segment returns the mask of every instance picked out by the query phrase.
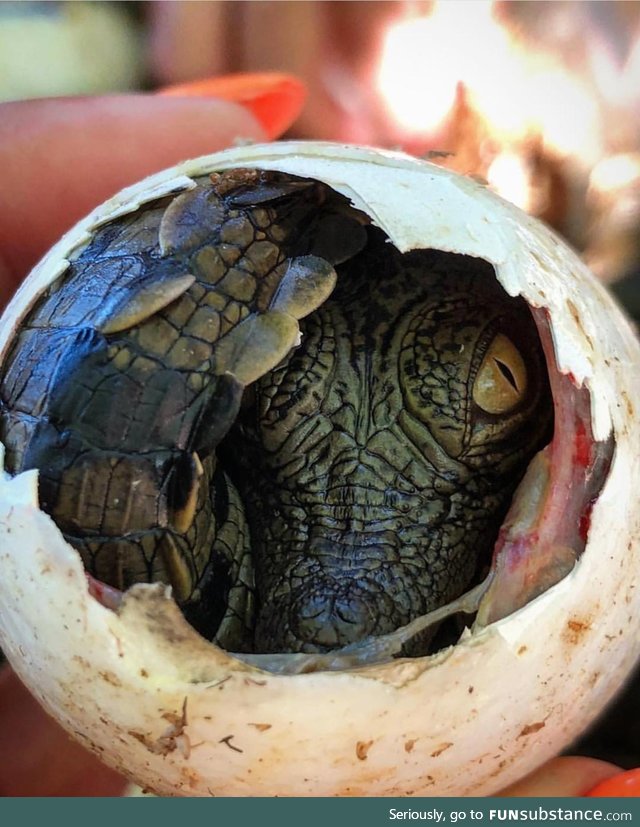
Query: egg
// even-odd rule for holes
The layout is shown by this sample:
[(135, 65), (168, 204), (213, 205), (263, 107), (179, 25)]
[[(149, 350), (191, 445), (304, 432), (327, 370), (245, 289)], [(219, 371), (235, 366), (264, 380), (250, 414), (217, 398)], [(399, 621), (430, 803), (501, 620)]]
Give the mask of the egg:
[(536, 322), (545, 352), (555, 410), (555, 431), (551, 444), (535, 457), (516, 493), (497, 541), (490, 574), (456, 605), (469, 620), (458, 640), (425, 657), (400, 657), (392, 634), (385, 642), (331, 658), (234, 656), (202, 638), (184, 619), (167, 585), (138, 583), (122, 595), (87, 578), (79, 555), (38, 505), (38, 470), (0, 474), (0, 643), (17, 673), (48, 711), (79, 741), (142, 787), (163, 796), (472, 796), (493, 794), (559, 753), (583, 732), (622, 685), (640, 653), (640, 486), (640, 424), (635, 408), (640, 395), (640, 348), (625, 317), (571, 249), (546, 227), (472, 180), (401, 154), (327, 143), (284, 142), (240, 147), (182, 163), (121, 192), (71, 229), (32, 271), (0, 321), (0, 353), (6, 354), (21, 321), (37, 296), (61, 274), (95, 229), (155, 199), (192, 188), (194, 177), (235, 168), (274, 170), (326, 183), (383, 230), (397, 250), (434, 249), (488, 261), (507, 294), (525, 298)]

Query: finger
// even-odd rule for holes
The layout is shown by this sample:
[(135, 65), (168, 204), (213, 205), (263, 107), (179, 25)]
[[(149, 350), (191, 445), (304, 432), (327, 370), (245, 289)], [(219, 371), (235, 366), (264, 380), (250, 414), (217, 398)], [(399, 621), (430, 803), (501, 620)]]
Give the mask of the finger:
[(264, 132), (251, 114), (236, 103), (198, 98), (170, 98), (141, 95), (93, 98), (55, 99), (4, 104), (0, 109), (0, 167), (3, 171), (3, 185), (0, 191), (0, 249), (7, 278), (13, 287), (49, 246), (78, 219), (121, 188), (147, 175), (186, 158), (213, 152), (240, 139), (264, 140)]
[(620, 772), (620, 768), (610, 763), (591, 758), (566, 756), (554, 759), (528, 776), (505, 789), (497, 795), (504, 797), (545, 797), (568, 796), (575, 797), (584, 795), (598, 783)]
[(592, 797), (636, 797), (640, 798), (640, 768), (634, 768), (610, 777), (599, 783), (593, 788), (588, 791), (588, 795)]
[(301, 81), (290, 75), (272, 72), (262, 73), (241, 73), (214, 77), (166, 87), (159, 94), (170, 96), (210, 96), (239, 103), (253, 113), (266, 131), (268, 138), (272, 139), (285, 132), (297, 118), (301, 111), (306, 97), (306, 87)]
[(0, 764), (0, 796), (121, 796), (126, 784), (125, 779), (114, 771), (101, 764), (98, 759), (70, 739), (66, 732), (46, 714), (6, 664), (0, 668), (0, 754), (4, 757)]

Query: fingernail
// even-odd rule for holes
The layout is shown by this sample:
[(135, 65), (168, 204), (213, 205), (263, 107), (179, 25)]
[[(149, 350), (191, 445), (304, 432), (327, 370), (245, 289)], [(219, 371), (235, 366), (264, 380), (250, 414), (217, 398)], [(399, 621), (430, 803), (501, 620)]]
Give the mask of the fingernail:
[(265, 72), (263, 73), (240, 73), (202, 79), (186, 83), (168, 86), (157, 90), (157, 94), (168, 96), (188, 96), (213, 97), (235, 102), (247, 108), (258, 120), (271, 140), (279, 136), (295, 121), (303, 106), (306, 96), (306, 88), (302, 81), (289, 74)]
[(615, 775), (601, 782), (588, 792), (586, 795), (590, 797), (640, 797), (640, 768), (635, 768)]

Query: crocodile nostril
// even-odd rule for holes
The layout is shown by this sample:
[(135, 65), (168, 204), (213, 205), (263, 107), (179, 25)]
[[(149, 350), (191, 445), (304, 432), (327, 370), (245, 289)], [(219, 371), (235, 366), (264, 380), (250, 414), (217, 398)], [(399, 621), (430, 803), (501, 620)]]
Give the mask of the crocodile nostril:
[(328, 584), (299, 596), (292, 608), (292, 631), (307, 651), (311, 645), (320, 649), (331, 648), (339, 648), (355, 641), (363, 639), (374, 631), (376, 623), (376, 615), (373, 609), (372, 596), (367, 594), (363, 589), (334, 582), (332, 589)]

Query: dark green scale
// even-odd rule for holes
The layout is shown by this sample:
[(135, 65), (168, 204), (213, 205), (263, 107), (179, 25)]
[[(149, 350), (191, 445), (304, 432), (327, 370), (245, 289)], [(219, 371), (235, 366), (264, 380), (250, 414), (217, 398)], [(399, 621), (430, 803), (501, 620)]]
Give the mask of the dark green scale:
[[(515, 487), (535, 449), (548, 434), (550, 414), (545, 365), (530, 312), (523, 301), (509, 298), (498, 284), (489, 265), (477, 259), (425, 250), (401, 255), (372, 228), (366, 250), (338, 269), (338, 285), (329, 299), (301, 323), (302, 345), (253, 387), (254, 407), (244, 412), (221, 447), (221, 457), (240, 492), (250, 528), (257, 589), (255, 648), (259, 651), (328, 651), (368, 636), (386, 634), (458, 596), (486, 571), (497, 532)], [(481, 384), (504, 381), (505, 389), (493, 388), (490, 402)], [(521, 374), (520, 353), (526, 361), (526, 378)], [(488, 412), (482, 404), (504, 409)], [(491, 375), (498, 358), (498, 376)]]
[(40, 469), (40, 502), (80, 552), (90, 574), (122, 590), (139, 580), (170, 582), (189, 619), (205, 634), (231, 649), (262, 651), (321, 651), (389, 630), (458, 595), (486, 564), (501, 518), (517, 482), (547, 431), (550, 415), (542, 357), (531, 318), (524, 304), (507, 298), (484, 263), (429, 251), (401, 256), (344, 199), (322, 185), (281, 174), (236, 170), (197, 180), (193, 189), (162, 199), (100, 227), (64, 273), (31, 309), (4, 364), (0, 385), (0, 437), (6, 446), (8, 470)]

